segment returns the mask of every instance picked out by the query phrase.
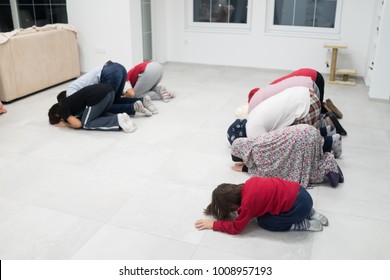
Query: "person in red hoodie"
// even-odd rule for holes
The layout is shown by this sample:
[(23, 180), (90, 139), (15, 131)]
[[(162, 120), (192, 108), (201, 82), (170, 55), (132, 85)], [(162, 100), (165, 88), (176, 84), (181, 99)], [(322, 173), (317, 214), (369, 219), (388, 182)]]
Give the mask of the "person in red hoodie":
[[(310, 195), (305, 189), (295, 182), (274, 178), (252, 177), (243, 184), (221, 184), (212, 192), (212, 201), (204, 211), (204, 215), (211, 215), (218, 220), (200, 219), (195, 222), (195, 227), (200, 230), (210, 229), (231, 234), (238, 234), (243, 231), (251, 219), (256, 218), (259, 226), (267, 230), (274, 231), (287, 231), (291, 230), (312, 231), (321, 231), (323, 227), (328, 225), (328, 219), (323, 215), (317, 212), (313, 208), (313, 201)], [(238, 213), (234, 220), (230, 219), (232, 213)]]
[(155, 61), (150, 60), (142, 63), (138, 64), (128, 71), (125, 85), (123, 97), (135, 98), (141, 98), (145, 96), (149, 96), (153, 100), (163, 100), (164, 102), (168, 102), (175, 96), (167, 90), (165, 86), (159, 84), (162, 78), (163, 74), (163, 69), (161, 64)]

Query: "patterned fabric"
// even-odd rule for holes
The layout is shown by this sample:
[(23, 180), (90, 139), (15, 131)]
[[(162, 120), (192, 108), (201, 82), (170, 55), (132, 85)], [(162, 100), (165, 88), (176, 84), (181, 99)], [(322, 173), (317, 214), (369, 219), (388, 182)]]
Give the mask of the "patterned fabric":
[(312, 93), (310, 99), (310, 106), (309, 113), (304, 117), (300, 119), (296, 119), (293, 124), (293, 125), (302, 124), (309, 124), (314, 126), (318, 128), (319, 126), (319, 118), (321, 110), (321, 103), (317, 96), (315, 96), (317, 95)]
[(270, 132), (254, 139), (243, 138), (239, 138), (234, 141), (232, 145), (232, 155), (242, 159), (244, 163), (248, 168), (248, 173), (253, 176), (270, 177), (275, 177), (287, 180), (298, 182), (306, 189), (309, 185), (323, 182), (325, 175), (331, 171), (338, 173), (338, 167), (333, 155), (330, 153), (323, 153), (322, 147), (323, 143), (323, 139), (319, 132), (315, 127), (305, 124), (301, 124)]

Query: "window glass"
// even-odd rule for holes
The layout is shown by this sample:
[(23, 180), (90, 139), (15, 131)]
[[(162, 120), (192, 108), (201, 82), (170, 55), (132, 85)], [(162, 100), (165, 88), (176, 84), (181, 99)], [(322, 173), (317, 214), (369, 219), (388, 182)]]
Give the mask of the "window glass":
[(337, 2), (337, 0), (275, 0), (273, 25), (299, 26), (314, 27), (322, 27), (333, 28), (335, 25)]
[(19, 5), (24, 4), (32, 5), (33, 4), (33, 0), (18, 0), (17, 2)]
[(40, 4), (44, 4), (49, 5), (51, 1), (49, 0), (34, 0), (34, 4), (36, 5)]
[(247, 24), (248, 0), (193, 0), (193, 22), (206, 22), (229, 23), (242, 23)]
[(0, 32), (8, 32), (13, 30), (14, 28), (12, 19), (12, 15), (11, 8), (9, 0), (0, 0)]
[(337, 1), (317, 1), (316, 12), (315, 10), (316, 18), (315, 26), (320, 27), (325, 27), (334, 28), (335, 26), (336, 17)]
[(23, 28), (27, 28), (32, 26), (35, 25), (35, 18), (33, 6), (29, 5), (25, 5), (27, 6), (19, 6), (19, 19), (20, 27)]
[(58, 23), (68, 23), (66, 5), (66, 0), (27, 0), (19, 0), (18, 3), (19, 19), (21, 28), (25, 28), (30, 27), (34, 25), (39, 26), (43, 26), (47, 24)]
[(35, 21), (37, 26), (43, 26), (52, 22), (50, 7), (49, 5), (37, 5), (34, 7), (35, 13)]
[(66, 8), (66, 6), (52, 6), (52, 19), (53, 23), (68, 23), (67, 13)]
[(66, 4), (66, 0), (51, 0), (51, 4), (61, 4), (65, 5)]
[(340, 31), (342, 0), (267, 0), (266, 29), (267, 34), (279, 36), (294, 36), (301, 37), (324, 38), (339, 39)]

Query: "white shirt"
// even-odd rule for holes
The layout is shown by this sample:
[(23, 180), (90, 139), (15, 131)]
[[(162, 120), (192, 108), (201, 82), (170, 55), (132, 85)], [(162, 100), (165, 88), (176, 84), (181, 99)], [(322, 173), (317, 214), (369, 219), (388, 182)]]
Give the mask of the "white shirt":
[(246, 131), (248, 138), (255, 138), (268, 132), (289, 126), (297, 119), (304, 117), (308, 114), (310, 107), (310, 90), (306, 87), (293, 87), (285, 90), (274, 96), (267, 99), (253, 109), (249, 114), (247, 118)]
[(78, 78), (69, 85), (66, 92), (66, 96), (68, 97), (85, 87), (91, 85), (96, 84), (100, 82), (100, 78), (103, 67), (103, 66), (94, 69), (86, 73)]

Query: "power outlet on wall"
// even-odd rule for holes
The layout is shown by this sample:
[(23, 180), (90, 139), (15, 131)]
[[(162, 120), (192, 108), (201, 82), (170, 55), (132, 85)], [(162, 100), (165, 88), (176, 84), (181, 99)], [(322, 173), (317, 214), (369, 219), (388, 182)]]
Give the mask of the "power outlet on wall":
[(96, 47), (95, 49), (95, 53), (102, 54), (106, 54), (107, 53), (107, 49), (99, 47)]

